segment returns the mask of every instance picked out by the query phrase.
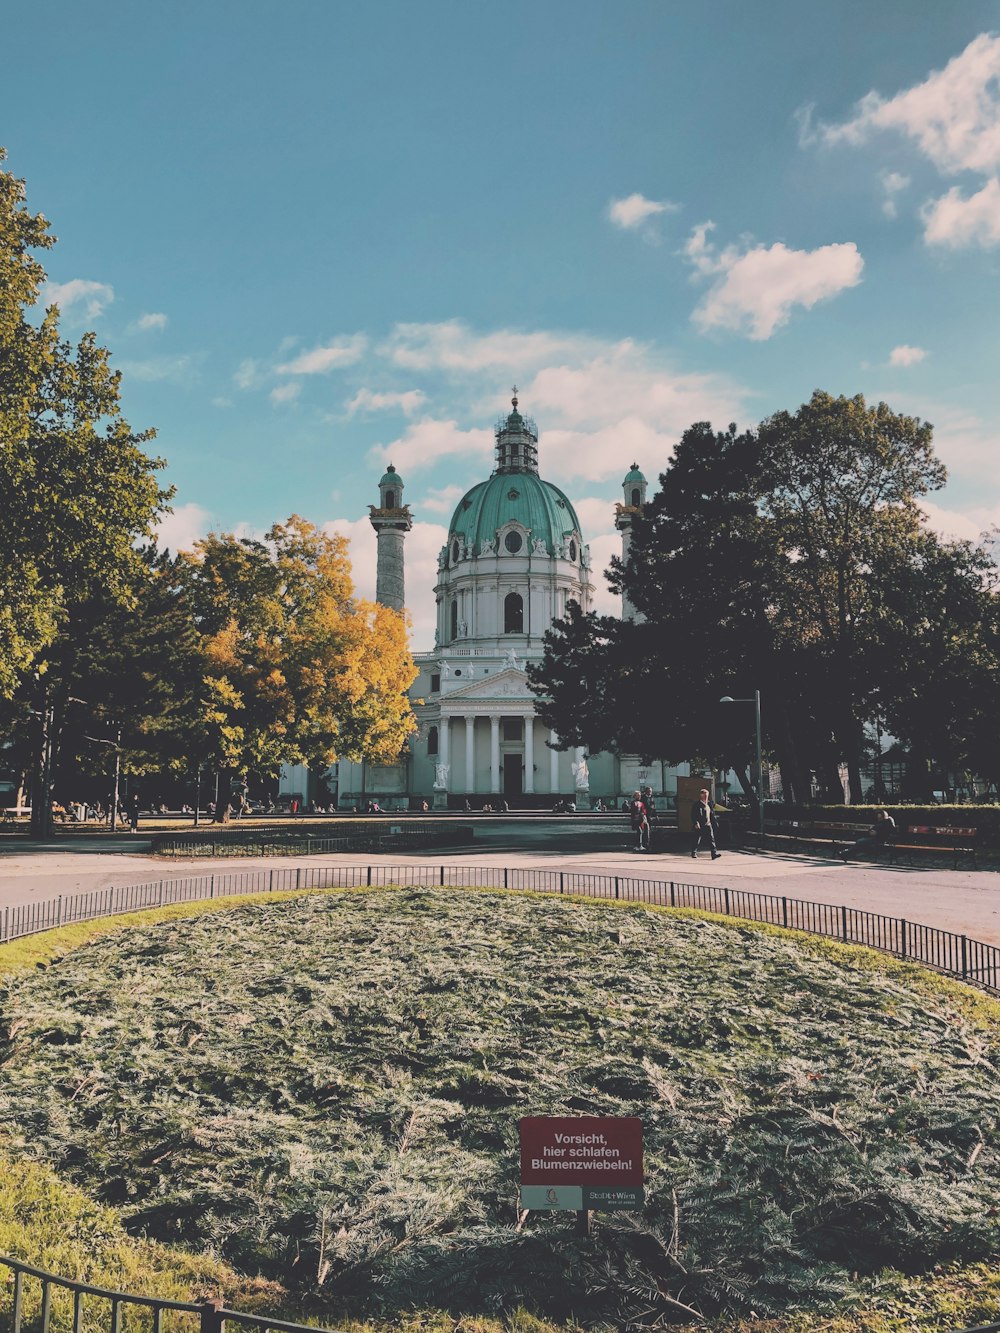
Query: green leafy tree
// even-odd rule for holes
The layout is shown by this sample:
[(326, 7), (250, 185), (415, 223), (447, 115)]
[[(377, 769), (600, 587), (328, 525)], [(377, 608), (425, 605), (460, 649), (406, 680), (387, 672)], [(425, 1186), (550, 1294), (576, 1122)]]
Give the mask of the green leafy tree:
[[(275, 770), (284, 762), (301, 762), (322, 769), (341, 757), (390, 763), (396, 760), (415, 724), (406, 692), (417, 674), (407, 646), (405, 619), (391, 609), (355, 598), (345, 539), (326, 535), (302, 518), (296, 516), (271, 528), (264, 542), (211, 534), (185, 557), (187, 587), (202, 645), (206, 705), (203, 716), (209, 750), (218, 766), (229, 774)], [(223, 793), (221, 816), (228, 804)]]
[[(0, 511), (4, 516), (0, 536), (0, 695), (9, 698), (43, 651), (63, 631), (70, 609), (99, 593), (115, 600), (129, 600), (140, 558), (135, 541), (150, 534), (156, 516), (170, 497), (154, 475), (162, 463), (143, 452), (154, 432), (134, 433), (120, 411), (120, 374), (111, 370), (107, 353), (88, 332), (75, 348), (60, 337), (58, 308), (50, 306), (39, 321), (30, 319), (46, 274), (33, 252), (53, 245), (46, 220), (24, 208), (24, 183), (0, 170)], [(58, 726), (51, 699), (41, 700), (42, 735), (33, 809), (33, 832), (42, 836), (51, 831), (48, 785), (53, 727)]]
[[(796, 414), (777, 413), (755, 431), (718, 433), (702, 422), (685, 432), (644, 515), (635, 521), (628, 569), (615, 560), (610, 574), (613, 590), (626, 592), (643, 619), (635, 624), (574, 612), (547, 636), (543, 662), (531, 673), (542, 716), (566, 742), (677, 761), (699, 757), (733, 766), (748, 787), (751, 727), (717, 702), (724, 693), (743, 698), (761, 689), (766, 749), (780, 764), (786, 798), (808, 800), (811, 774), (816, 773), (828, 799), (842, 800), (839, 766), (847, 762), (852, 799), (860, 799), (866, 724), (880, 717), (901, 737), (937, 753), (972, 754), (984, 705), (970, 709), (968, 690), (939, 715), (948, 720), (935, 730), (925, 718), (927, 681), (935, 681), (943, 699), (961, 695), (957, 673), (977, 663), (978, 697), (985, 700), (995, 675), (996, 599), (988, 585), (989, 559), (985, 551), (941, 543), (927, 528), (918, 500), (944, 481), (944, 469), (932, 452), (930, 426), (877, 405), (817, 392)], [(893, 700), (897, 680), (909, 680), (907, 708)]]

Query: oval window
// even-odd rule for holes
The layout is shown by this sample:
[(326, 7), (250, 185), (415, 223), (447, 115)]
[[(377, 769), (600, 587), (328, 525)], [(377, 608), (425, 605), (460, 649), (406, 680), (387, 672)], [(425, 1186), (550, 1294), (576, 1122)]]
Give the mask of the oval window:
[(452, 552), (452, 563), (457, 564), (459, 560), (459, 550), (460, 550), (458, 541), (457, 540), (453, 543)]
[(507, 551), (511, 554), (517, 554), (521, 549), (523, 544), (523, 540), (520, 533), (512, 530), (507, 533), (505, 539), (504, 544)]
[(570, 560), (575, 562), (577, 558), (577, 549), (575, 541), (571, 540), (569, 544), (569, 556)]

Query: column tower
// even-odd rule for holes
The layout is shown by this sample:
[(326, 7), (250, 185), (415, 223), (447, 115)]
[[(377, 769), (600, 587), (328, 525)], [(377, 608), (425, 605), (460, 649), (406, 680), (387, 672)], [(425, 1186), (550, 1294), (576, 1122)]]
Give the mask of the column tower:
[[(647, 482), (637, 463), (633, 463), (631, 468), (622, 482), (624, 502), (616, 505), (615, 527), (622, 535), (622, 563), (627, 566), (630, 558), (631, 533), (634, 517), (643, 511), (646, 499)], [(632, 621), (640, 621), (645, 618), (635, 609), (626, 594), (623, 596), (622, 619)]]
[(404, 611), (405, 599), (404, 566), (404, 536), (412, 528), (412, 518), (409, 508), (402, 502), (403, 480), (390, 463), (379, 483), (379, 506), (370, 506), (370, 521), (377, 535), (377, 565), (376, 602), (399, 612)]

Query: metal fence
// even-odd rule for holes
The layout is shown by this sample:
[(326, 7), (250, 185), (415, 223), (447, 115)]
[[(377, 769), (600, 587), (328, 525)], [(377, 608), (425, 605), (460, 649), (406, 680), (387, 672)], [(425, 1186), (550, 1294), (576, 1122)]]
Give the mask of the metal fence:
[(258, 1333), (317, 1333), (316, 1326), (303, 1325), (229, 1309), (216, 1299), (193, 1303), (133, 1294), (71, 1280), (29, 1265), (8, 1256), (0, 1255), (0, 1266), (10, 1274), (4, 1285), (9, 1293), (9, 1302), (0, 1298), (0, 1327), (12, 1333), (88, 1333), (99, 1329), (111, 1333), (225, 1333), (225, 1323), (234, 1323)]
[(431, 865), (397, 865), (280, 867), (155, 881), (54, 898), (47, 901), (5, 907), (0, 922), (0, 944), (59, 926), (168, 904), (266, 892), (392, 885), (497, 887), (688, 908), (794, 929), (847, 943), (863, 945), (934, 970), (1000, 995), (1000, 948), (965, 936), (896, 917), (859, 909), (737, 889), (617, 875), (468, 865)]
[[(276, 891), (388, 885), (455, 886), (471, 885), (689, 908), (785, 927), (848, 943), (860, 944), (927, 967), (1000, 995), (1000, 948), (904, 919), (851, 908), (724, 887), (568, 871), (425, 864), (409, 866), (286, 867), (149, 882), (72, 895), (4, 909), (0, 944), (62, 925), (102, 918), (167, 904)], [(228, 1309), (213, 1300), (197, 1304), (135, 1295), (68, 1280), (0, 1254), (0, 1266), (9, 1270), (10, 1311), (0, 1310), (0, 1327), (14, 1333), (88, 1332), (98, 1329), (121, 1333), (223, 1333), (227, 1321), (264, 1333), (315, 1333), (310, 1327)], [(1000, 1324), (990, 1324), (968, 1333), (1000, 1333)], [(60, 1295), (65, 1306), (57, 1310)]]

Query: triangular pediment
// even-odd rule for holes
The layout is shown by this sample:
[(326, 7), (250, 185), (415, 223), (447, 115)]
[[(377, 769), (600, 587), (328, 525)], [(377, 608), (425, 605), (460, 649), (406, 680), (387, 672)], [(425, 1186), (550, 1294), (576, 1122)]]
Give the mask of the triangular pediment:
[(441, 696), (441, 707), (446, 707), (453, 702), (481, 699), (509, 698), (534, 699), (525, 673), (519, 669), (507, 668), (482, 678), (473, 680)]

